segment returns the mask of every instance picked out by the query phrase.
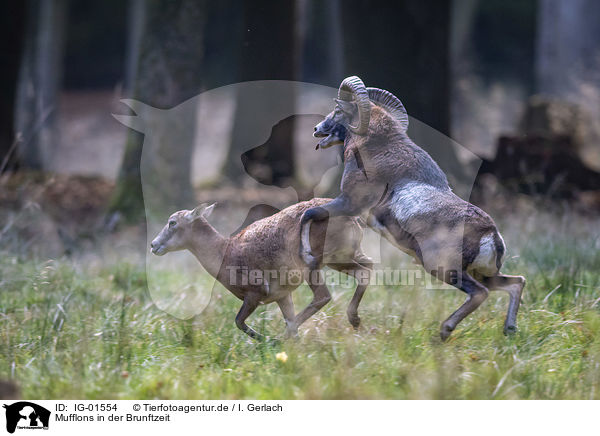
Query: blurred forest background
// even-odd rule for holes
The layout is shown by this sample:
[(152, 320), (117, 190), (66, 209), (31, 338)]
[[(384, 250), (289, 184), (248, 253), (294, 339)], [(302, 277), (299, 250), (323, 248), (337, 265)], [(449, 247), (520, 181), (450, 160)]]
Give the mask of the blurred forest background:
[[(271, 0), (236, 1), (232, 0), (13, 0), (0, 3), (0, 305), (0, 396), (59, 398), (597, 398), (600, 393), (600, 298), (600, 2), (595, 0)], [(361, 308), (365, 326), (359, 334), (349, 330), (343, 314), (350, 290), (333, 288), (334, 301), (306, 324), (307, 341), (285, 345), (290, 358), (286, 367), (237, 331), (232, 320), (238, 304), (234, 297), (217, 290), (208, 311), (188, 322), (169, 317), (150, 302), (146, 270), (147, 232), (141, 182), (143, 133), (128, 128), (112, 116), (136, 114), (122, 99), (134, 99), (157, 109), (171, 109), (204, 92), (241, 82), (265, 80), (299, 81), (336, 88), (346, 76), (359, 75), (367, 85), (387, 89), (401, 99), (412, 118), (408, 135), (419, 136), (419, 121), (454, 140), (460, 147), (437, 147), (419, 142), (448, 174), (454, 188), (476, 180), (471, 193), (457, 190), (493, 215), (506, 240), (509, 252), (503, 271), (528, 277), (516, 339), (502, 337), (500, 324), (507, 305), (504, 296), (491, 296), (443, 349), (431, 344), (442, 318), (463, 299), (459, 292), (427, 292), (417, 287), (371, 287)], [(250, 100), (246, 94), (221, 88), (198, 113), (209, 111), (220, 124), (200, 133), (176, 126), (195, 124), (194, 111), (187, 111), (167, 133), (172, 141), (155, 141), (161, 165), (147, 167), (161, 182), (149, 198), (163, 205), (158, 218), (163, 221), (173, 211), (207, 201), (220, 202), (212, 219), (217, 229), (235, 209), (251, 220), (275, 210), (255, 206), (276, 200), (267, 187), (293, 188), (297, 195), (280, 199), (282, 203), (311, 198), (323, 178), (320, 194), (337, 195), (340, 178), (322, 176), (337, 163), (335, 151), (316, 152), (312, 129), (323, 114), (280, 120), (266, 143), (248, 144), (249, 120), (241, 115), (279, 105), (298, 109), (302, 102), (295, 94)], [(264, 329), (275, 331), (284, 324), (272, 308), (256, 313)], [(194, 152), (199, 133), (214, 143), (214, 157)], [(259, 184), (250, 189), (236, 170), (240, 163)], [(176, 292), (180, 270), (160, 273)], [(402, 268), (410, 261), (394, 249), (393, 267)], [(307, 302), (308, 289), (293, 296)]]
[[(129, 113), (119, 99), (132, 97), (157, 108), (171, 108), (201, 92), (237, 82), (256, 80), (298, 80), (336, 87), (344, 76), (359, 75), (367, 85), (385, 88), (400, 97), (411, 115), (485, 159), (481, 173), (494, 174), (516, 191), (586, 201), (588, 206), (598, 207), (600, 158), (598, 139), (600, 107), (600, 4), (592, 0), (487, 1), (469, 0), (421, 2), (414, 0), (392, 2), (376, 1), (200, 1), (182, 0), (77, 2), (64, 0), (32, 0), (2, 3), (1, 49), (3, 57), (0, 108), (0, 172), (11, 177), (18, 173), (57, 174), (68, 185), (94, 190), (84, 201), (103, 200), (107, 211), (120, 213), (119, 217), (134, 222), (142, 217), (139, 165), (143, 135), (130, 131), (112, 118), (111, 113)], [(266, 184), (297, 177), (294, 155), (293, 123), (288, 123), (267, 153), (256, 152), (247, 157), (267, 167)], [(180, 169), (171, 183), (164, 183), (181, 194), (181, 206), (190, 204), (192, 186), (207, 182), (189, 168), (189, 155), (182, 154), (171, 163)], [(462, 162), (451, 149), (431, 153), (443, 165), (460, 169), (451, 173), (459, 179)], [(228, 160), (239, 159), (239, 138), (231, 134)], [(222, 178), (211, 183), (236, 182), (225, 161)], [(0, 201), (7, 202), (9, 182), (3, 178)], [(181, 141), (192, 147), (193, 135), (181, 136)], [(310, 197), (310, 188), (299, 197)]]

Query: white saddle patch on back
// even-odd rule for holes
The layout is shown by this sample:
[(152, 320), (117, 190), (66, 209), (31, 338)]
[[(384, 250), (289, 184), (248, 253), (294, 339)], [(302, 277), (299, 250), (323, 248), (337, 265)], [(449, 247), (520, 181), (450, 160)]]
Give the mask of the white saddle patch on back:
[(431, 185), (415, 182), (410, 182), (398, 190), (394, 190), (394, 194), (391, 201), (391, 208), (397, 220), (402, 223), (415, 216), (436, 210), (436, 198), (445, 192)]

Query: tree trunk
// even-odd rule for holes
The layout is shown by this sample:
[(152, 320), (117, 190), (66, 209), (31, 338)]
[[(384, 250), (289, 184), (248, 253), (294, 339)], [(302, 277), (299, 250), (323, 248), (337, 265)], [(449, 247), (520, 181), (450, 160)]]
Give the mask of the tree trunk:
[(594, 0), (541, 0), (539, 4), (538, 14), (537, 61), (536, 67), (537, 83), (536, 87), (538, 92), (573, 100), (574, 103), (586, 102), (586, 92), (585, 85), (590, 82), (597, 85), (599, 81), (598, 72), (600, 51), (597, 43), (600, 37), (600, 3)]
[[(427, 2), (420, 0), (410, 0), (399, 2), (353, 0), (342, 2), (342, 13), (345, 32), (344, 36), (346, 67), (344, 76), (357, 75), (368, 85), (385, 89), (399, 97), (410, 115), (442, 133), (448, 136), (450, 124), (449, 110), (450, 106), (450, 91), (449, 44), (451, 3), (446, 0)], [(437, 147), (433, 144), (418, 144), (429, 152), (451, 178), (461, 179), (463, 175), (462, 167), (452, 148), (444, 145)]]
[(304, 2), (305, 26), (302, 33), (303, 43), (301, 48), (303, 54), (301, 68), (301, 75), (298, 79), (307, 82), (317, 83), (328, 86), (337, 87), (343, 78), (344, 70), (344, 59), (343, 40), (344, 30), (341, 11), (342, 7), (341, 0), (330, 0), (325, 2), (317, 0), (301, 0)]
[(16, 86), (25, 33), (26, 21), (26, 8), (25, 2), (3, 2), (0, 8), (0, 51), (4, 57), (3, 67), (0, 71), (0, 173), (6, 170), (15, 170), (18, 166), (14, 127), (14, 108), (16, 96)]
[(64, 30), (66, 22), (67, 0), (31, 0), (28, 4), (28, 20), (25, 43), (17, 89), (17, 97), (15, 111), (15, 132), (23, 138), (19, 146), (18, 153), (20, 162), (28, 168), (43, 169), (51, 157), (59, 139), (56, 123), (58, 96), (62, 74), (62, 60), (64, 49)]
[[(130, 35), (129, 56), (139, 59), (128, 59), (128, 82), (132, 82), (133, 98), (149, 106), (162, 109), (172, 108), (200, 92), (201, 85), (206, 3), (190, 0), (141, 2), (134, 0), (131, 4), (130, 31), (139, 33)], [(181, 112), (178, 119), (151, 117), (145, 120), (147, 126), (146, 137), (136, 132), (129, 134), (116, 190), (111, 202), (110, 209), (121, 213), (129, 221), (139, 220), (143, 215), (145, 197), (147, 213), (158, 216), (195, 204), (190, 178), (190, 165), (194, 142), (195, 110)], [(145, 146), (154, 153), (147, 161), (143, 171), (150, 176), (143, 182), (146, 196), (142, 197), (141, 163), (142, 159), (142, 141), (146, 141)], [(143, 25), (139, 22), (141, 13), (144, 20)], [(161, 111), (154, 111), (155, 115)]]
[[(286, 0), (274, 2), (263, 0), (248, 2), (244, 2), (244, 37), (241, 54), (241, 61), (239, 81), (264, 80), (293, 80), (297, 77), (298, 47), (296, 37), (298, 33), (295, 26), (296, 4), (295, 0)], [(256, 153), (251, 150), (245, 153), (250, 146), (261, 144), (247, 144), (245, 133), (255, 124), (261, 125), (259, 118), (268, 112), (272, 113), (274, 107), (295, 108), (295, 96), (290, 87), (288, 92), (276, 94), (267, 92), (259, 98), (242, 91), (238, 93), (230, 148), (224, 168), (224, 174), (230, 181), (239, 182), (242, 176), (239, 172), (239, 162), (243, 153), (246, 168), (261, 168), (260, 182), (267, 184), (288, 184), (287, 180), (294, 176), (294, 163), (293, 142), (294, 122), (285, 122), (284, 131), (280, 131), (277, 140), (269, 143), (269, 149)]]
[(536, 49), (536, 91), (544, 95), (573, 103), (581, 107), (586, 118), (585, 134), (580, 146), (580, 157), (588, 164), (600, 170), (600, 153), (598, 145), (600, 141), (600, 77), (598, 73), (600, 66), (600, 49), (597, 44), (600, 39), (600, 2), (593, 0), (541, 0), (539, 4)]

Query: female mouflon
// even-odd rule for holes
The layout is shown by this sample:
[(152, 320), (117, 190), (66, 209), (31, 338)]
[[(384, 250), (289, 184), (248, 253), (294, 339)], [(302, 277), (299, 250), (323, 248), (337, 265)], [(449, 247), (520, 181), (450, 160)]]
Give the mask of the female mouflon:
[[(278, 304), (286, 322), (286, 336), (296, 335), (299, 326), (329, 302), (331, 297), (323, 276), (322, 267), (327, 266), (355, 277), (359, 283), (347, 311), (349, 321), (357, 329), (360, 321), (357, 309), (369, 281), (371, 261), (361, 250), (362, 231), (358, 219), (351, 217), (332, 218), (330, 227), (324, 222), (314, 225), (310, 232), (310, 241), (323, 255), (319, 262), (310, 266), (305, 263), (299, 255), (300, 218), (307, 209), (325, 204), (331, 200), (318, 198), (293, 205), (273, 215), (255, 222), (230, 237), (223, 236), (206, 221), (215, 206), (200, 205), (193, 210), (182, 210), (171, 215), (166, 225), (151, 243), (152, 252), (160, 256), (169, 252), (187, 249), (194, 255), (207, 271), (244, 303), (235, 319), (237, 327), (253, 338), (263, 341), (264, 337), (248, 326), (245, 321), (259, 305), (274, 302)], [(312, 302), (299, 314), (295, 314), (291, 293), (304, 281), (308, 283), (314, 295)], [(251, 271), (257, 272), (261, 279), (253, 281), (243, 275)]]

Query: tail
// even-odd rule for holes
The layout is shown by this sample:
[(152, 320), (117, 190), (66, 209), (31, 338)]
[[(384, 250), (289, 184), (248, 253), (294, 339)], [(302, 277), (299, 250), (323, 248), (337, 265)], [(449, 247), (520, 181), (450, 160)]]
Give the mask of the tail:
[(503, 239), (499, 232), (494, 232), (494, 240), (496, 251), (496, 265), (499, 271), (504, 261), (504, 259), (506, 252), (506, 247)]
[(316, 262), (316, 258), (312, 252), (312, 248), (310, 244), (310, 227), (313, 220), (308, 220), (301, 224), (300, 247), (300, 257), (306, 264), (310, 266), (314, 266)]

